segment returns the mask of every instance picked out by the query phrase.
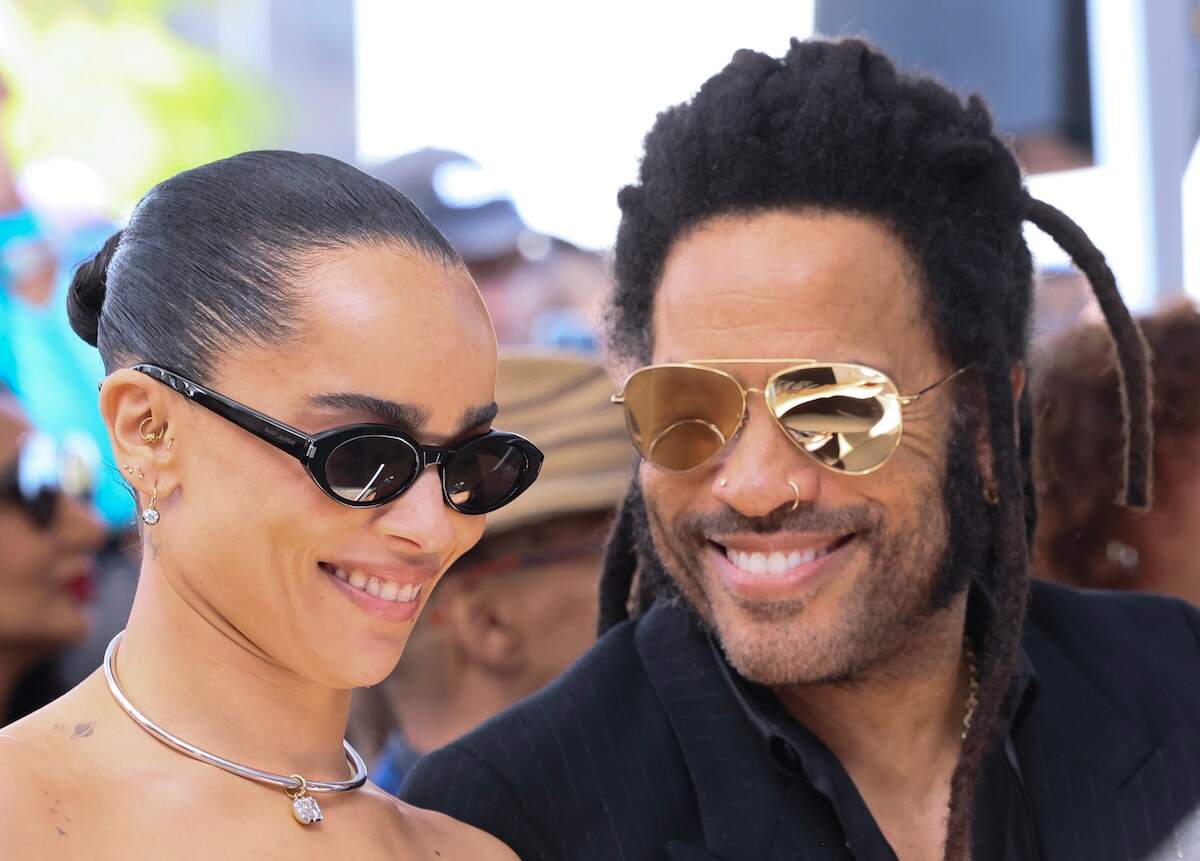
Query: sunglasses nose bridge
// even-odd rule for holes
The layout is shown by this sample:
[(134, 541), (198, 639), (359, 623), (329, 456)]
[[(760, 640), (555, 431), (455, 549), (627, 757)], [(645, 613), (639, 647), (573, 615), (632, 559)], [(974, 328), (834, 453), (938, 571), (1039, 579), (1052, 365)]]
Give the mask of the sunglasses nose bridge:
[(414, 484), (431, 468), (436, 468), (439, 483), (442, 488), (443, 496), (447, 497), (446, 485), (448, 464), (453, 452), (435, 447), (422, 447), (419, 454), (420, 458), (414, 478)]
[(763, 388), (753, 387), (743, 388), (744, 397), (743, 414), (743, 421), (749, 411), (751, 395), (761, 395), (764, 403), (769, 413), (771, 410), (771, 404), (770, 397), (768, 393), (769, 386)]

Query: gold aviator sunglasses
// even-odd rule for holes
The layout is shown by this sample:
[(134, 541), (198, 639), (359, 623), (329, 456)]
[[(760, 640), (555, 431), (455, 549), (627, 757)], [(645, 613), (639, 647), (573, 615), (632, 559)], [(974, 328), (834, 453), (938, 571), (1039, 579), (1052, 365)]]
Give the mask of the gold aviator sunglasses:
[[(967, 370), (962, 367), (911, 395), (901, 395), (892, 379), (879, 370), (859, 364), (818, 362), (810, 359), (755, 359), (733, 360), (702, 359), (687, 362), (650, 365), (633, 372), (612, 402), (623, 406), (628, 429), (636, 448), (648, 462), (667, 472), (685, 472), (696, 469), (718, 454), (735, 436), (747, 418), (747, 396), (761, 393), (772, 416), (789, 440), (823, 466), (840, 474), (865, 475), (882, 467), (900, 444), (903, 424), (903, 408)], [(744, 388), (736, 378), (713, 365), (787, 365), (771, 376), (764, 388)]]

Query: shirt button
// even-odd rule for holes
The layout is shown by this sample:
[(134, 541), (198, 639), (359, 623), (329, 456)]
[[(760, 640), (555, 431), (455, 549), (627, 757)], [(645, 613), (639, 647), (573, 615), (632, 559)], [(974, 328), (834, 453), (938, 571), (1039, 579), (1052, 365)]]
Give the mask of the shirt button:
[(772, 739), (771, 746), (773, 755), (777, 761), (789, 767), (794, 767), (797, 763), (798, 757), (793, 747), (783, 738), (777, 736)]

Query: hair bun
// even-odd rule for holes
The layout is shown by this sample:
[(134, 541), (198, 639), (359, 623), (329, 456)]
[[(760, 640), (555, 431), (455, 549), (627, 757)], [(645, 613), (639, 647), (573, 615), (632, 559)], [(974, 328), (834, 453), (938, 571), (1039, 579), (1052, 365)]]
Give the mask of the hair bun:
[(68, 291), (67, 306), (68, 315), (72, 328), (84, 340), (93, 346), (97, 345), (100, 319), (107, 288), (107, 272), (124, 231), (117, 231), (108, 239), (100, 250), (90, 259), (81, 264), (75, 272)]

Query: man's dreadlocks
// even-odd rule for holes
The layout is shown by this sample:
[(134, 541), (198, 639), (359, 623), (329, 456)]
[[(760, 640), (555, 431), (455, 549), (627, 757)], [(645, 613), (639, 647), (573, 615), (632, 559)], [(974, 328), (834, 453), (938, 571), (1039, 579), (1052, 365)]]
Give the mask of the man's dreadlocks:
[[(965, 102), (934, 80), (899, 74), (887, 57), (858, 40), (793, 42), (783, 60), (740, 50), (726, 68), (705, 83), (693, 100), (662, 112), (647, 137), (638, 183), (620, 191), (622, 218), (615, 251), (616, 285), (609, 314), (610, 345), (617, 358), (649, 361), (655, 292), (669, 248), (688, 231), (717, 216), (779, 210), (851, 213), (879, 221), (902, 241), (920, 271), (925, 305), (940, 349), (954, 366), (972, 365), (981, 378), (999, 500), (985, 536), (988, 564), (976, 580), (994, 599), (996, 613), (976, 644), (981, 680), (977, 707), (952, 780), (946, 858), (958, 860), (970, 852), (974, 787), (981, 763), (999, 736), (999, 716), (1017, 661), (1029, 587), (1029, 541), (1035, 518), (1030, 463), (1032, 424), (1028, 392), (1014, 411), (1010, 374), (1026, 360), (1032, 300), (1032, 261), (1021, 230), (1027, 219), (1055, 239), (1090, 280), (1116, 346), (1126, 439), (1120, 501), (1134, 508), (1147, 508), (1151, 495), (1150, 372), (1146, 344), (1123, 303), (1105, 260), (1081, 229), (1062, 212), (1027, 195), (1015, 157), (995, 133), (985, 103), (976, 95)], [(601, 583), (601, 633), (627, 617), (634, 572), (641, 569), (638, 608), (653, 601), (656, 560), (648, 559), (639, 491), (633, 487), (615, 524)]]

